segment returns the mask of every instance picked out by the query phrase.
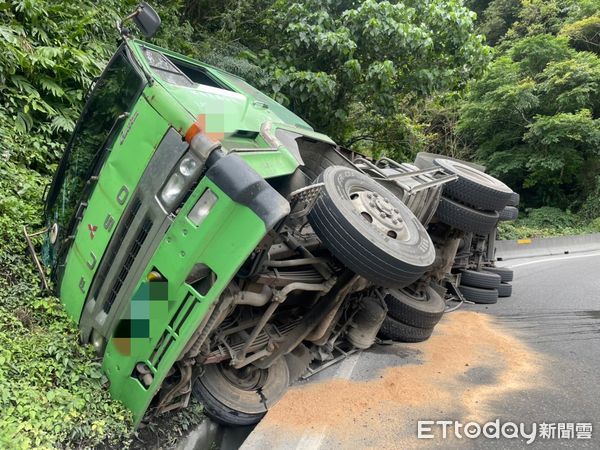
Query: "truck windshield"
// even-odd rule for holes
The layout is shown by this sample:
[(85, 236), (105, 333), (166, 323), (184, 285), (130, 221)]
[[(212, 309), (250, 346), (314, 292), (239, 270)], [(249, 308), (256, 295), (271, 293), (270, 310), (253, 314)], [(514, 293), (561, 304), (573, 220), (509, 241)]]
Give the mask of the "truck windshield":
[[(119, 117), (128, 110), (139, 95), (143, 86), (143, 80), (130, 62), (123, 46), (114, 56), (93, 89), (79, 119), (73, 135), (65, 151), (48, 196), (46, 204), (47, 224), (57, 223), (59, 234), (53, 253), (55, 255), (62, 253), (63, 247), (67, 247), (65, 240), (76, 223), (75, 214), (80, 204), (86, 200), (90, 193), (89, 184), (90, 177), (97, 173), (106, 153), (111, 146), (115, 136), (120, 128)], [(49, 262), (54, 265), (58, 262), (51, 255)]]

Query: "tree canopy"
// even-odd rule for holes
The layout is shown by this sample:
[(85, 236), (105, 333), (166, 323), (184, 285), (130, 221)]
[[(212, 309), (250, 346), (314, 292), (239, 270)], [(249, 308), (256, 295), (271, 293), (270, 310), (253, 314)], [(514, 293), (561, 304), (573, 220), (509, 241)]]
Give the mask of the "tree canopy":
[[(484, 76), (470, 86), (462, 106), (458, 130), (469, 142), (475, 156), (486, 163), (492, 172), (521, 192), (529, 206), (553, 206), (578, 210), (596, 188), (596, 176), (600, 161), (600, 59), (594, 50), (593, 37), (583, 38), (579, 32), (581, 21), (594, 23), (594, 15), (579, 20), (584, 7), (573, 2), (549, 2), (545, 4), (529, 1), (523, 3), (523, 9), (519, 12), (512, 28), (507, 30), (500, 50)], [(540, 14), (538, 22), (533, 22), (534, 9)], [(569, 4), (572, 8), (567, 14), (564, 8)]]

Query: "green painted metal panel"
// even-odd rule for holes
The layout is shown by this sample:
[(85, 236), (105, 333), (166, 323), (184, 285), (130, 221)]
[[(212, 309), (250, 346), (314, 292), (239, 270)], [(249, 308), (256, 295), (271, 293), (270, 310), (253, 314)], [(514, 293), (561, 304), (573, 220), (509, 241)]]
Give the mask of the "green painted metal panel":
[(250, 166), (264, 178), (269, 178), (292, 174), (298, 165), (298, 162), (287, 149), (281, 147), (276, 151), (264, 151), (242, 152), (238, 155), (245, 160)]
[[(139, 99), (117, 138), (101, 171), (96, 185), (91, 195), (79, 226), (76, 230), (74, 242), (67, 257), (64, 276), (60, 287), (61, 299), (69, 315), (78, 323), (87, 293), (95, 272), (116, 227), (107, 230), (104, 225), (108, 215), (118, 222), (156, 147), (160, 142), (168, 128), (168, 123), (143, 99)], [(126, 199), (122, 204), (117, 200), (119, 196)], [(124, 186), (130, 195), (125, 196)]]
[[(114, 397), (122, 401), (133, 413), (137, 425), (168, 371), (200, 324), (212, 303), (216, 301), (231, 279), (266, 233), (264, 223), (247, 207), (235, 203), (207, 178), (204, 178), (170, 227), (147, 267), (145, 274), (156, 268), (168, 281), (168, 295), (153, 299), (143, 298), (145, 294), (134, 295), (127, 310), (120, 320), (130, 321), (132, 337), (127, 340), (117, 337), (110, 338), (103, 360), (103, 368), (111, 383), (111, 392)], [(184, 282), (195, 263), (207, 264), (217, 276), (217, 282), (204, 297)], [(198, 228), (186, 218), (189, 211), (206, 188), (210, 188), (217, 196), (218, 200), (210, 214)], [(154, 382), (147, 390), (139, 380), (130, 376), (137, 362), (146, 362), (154, 374)], [(157, 357), (151, 357), (165, 330), (171, 343), (160, 360), (158, 367), (154, 367)], [(169, 325), (176, 315), (181, 316), (180, 306), (191, 298), (194, 303), (194, 309), (186, 317), (179, 320), (181, 327), (177, 330), (176, 324)], [(138, 294), (145, 289), (145, 277), (138, 283)], [(147, 325), (141, 325), (135, 321), (147, 319)]]
[[(165, 82), (157, 77), (157, 82), (163, 85), (189, 111), (194, 114), (203, 114), (212, 115), (220, 112), (198, 109), (198, 105), (207, 104), (218, 109), (221, 105), (227, 112), (225, 127), (239, 125), (243, 125), (235, 129), (258, 130), (264, 121), (284, 122), (308, 130), (312, 130), (311, 126), (294, 113), (250, 85), (241, 78), (220, 69), (163, 48), (138, 40), (133, 40), (130, 44), (136, 48), (136, 53), (146, 68), (152, 71), (139, 48), (144, 47), (155, 50), (168, 56), (206, 70), (215, 78), (235, 92), (228, 91), (230, 95), (224, 90), (201, 85), (186, 88)], [(216, 116), (210, 120), (218, 120)]]

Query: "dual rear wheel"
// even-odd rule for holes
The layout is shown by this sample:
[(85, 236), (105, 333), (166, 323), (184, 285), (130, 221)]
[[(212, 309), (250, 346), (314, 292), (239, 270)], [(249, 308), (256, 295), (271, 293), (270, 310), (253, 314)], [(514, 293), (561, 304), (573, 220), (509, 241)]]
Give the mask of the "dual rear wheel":
[(499, 297), (510, 297), (512, 294), (512, 286), (510, 282), (513, 278), (513, 270), (502, 267), (484, 267), (481, 271), (469, 270), (462, 270), (459, 289), (466, 300), (482, 304), (490, 304), (497, 303)]

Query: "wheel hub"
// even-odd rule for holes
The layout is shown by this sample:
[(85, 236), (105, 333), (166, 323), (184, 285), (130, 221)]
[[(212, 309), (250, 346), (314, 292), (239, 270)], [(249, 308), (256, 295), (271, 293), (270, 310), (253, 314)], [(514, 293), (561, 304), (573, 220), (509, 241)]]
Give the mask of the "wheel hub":
[(364, 219), (384, 234), (389, 237), (396, 240), (407, 240), (409, 237), (409, 233), (399, 209), (392, 204), (389, 199), (376, 192), (363, 190), (351, 193), (350, 198), (354, 207)]
[(221, 364), (220, 369), (225, 379), (233, 385), (243, 390), (251, 391), (262, 387), (266, 378), (266, 371), (260, 369), (253, 366), (247, 366), (240, 369), (236, 369), (225, 364)]

